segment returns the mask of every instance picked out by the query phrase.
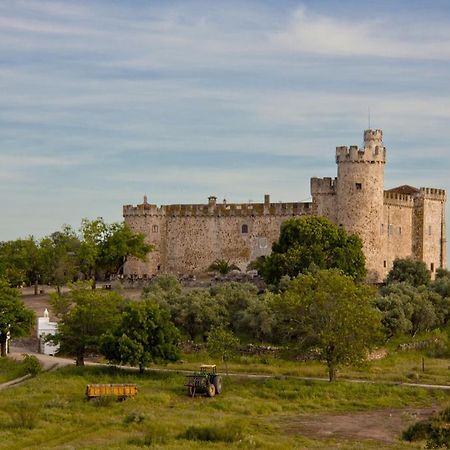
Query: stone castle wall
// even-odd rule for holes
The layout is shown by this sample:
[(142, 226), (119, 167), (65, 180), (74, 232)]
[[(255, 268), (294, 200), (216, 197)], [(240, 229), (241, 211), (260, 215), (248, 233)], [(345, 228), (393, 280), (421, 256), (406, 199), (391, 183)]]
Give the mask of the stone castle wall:
[(144, 233), (147, 242), (154, 246), (154, 251), (149, 254), (145, 263), (132, 258), (126, 265), (126, 273), (140, 276), (158, 273), (205, 273), (215, 259), (225, 259), (235, 264), (242, 270), (246, 270), (249, 263), (259, 257), (270, 253), (272, 243), (278, 239), (281, 224), (289, 218), (312, 214), (312, 207), (311, 203), (271, 203), (266, 196), (266, 203), (218, 204), (210, 197), (208, 205), (169, 205), (158, 208), (154, 205), (144, 204), (135, 207), (128, 205), (124, 207), (124, 216), (126, 221), (133, 230)]
[(149, 276), (159, 273), (204, 273), (215, 259), (225, 259), (245, 270), (250, 262), (260, 256), (269, 254), (273, 242), (278, 239), (281, 225), (286, 219), (308, 215), (323, 216), (362, 238), (369, 281), (381, 282), (391, 268), (395, 258), (412, 257), (426, 262), (427, 266), (433, 273), (440, 267), (446, 267), (445, 214), (446, 194), (444, 190), (428, 188), (415, 189), (408, 185), (384, 192), (384, 167), (386, 159), (386, 150), (383, 144), (381, 130), (365, 130), (363, 149), (356, 146), (336, 147), (337, 178), (311, 178), (312, 202), (271, 203), (269, 196), (265, 196), (264, 203), (246, 203), (240, 204), (218, 203), (215, 197), (209, 197), (207, 204), (180, 205), (164, 205), (160, 207), (148, 203), (145, 197), (143, 203), (136, 206), (126, 205), (122, 209), (125, 221), (133, 230), (144, 234), (147, 242), (154, 246), (154, 251), (149, 254), (145, 263), (131, 258), (124, 267), (124, 275)]

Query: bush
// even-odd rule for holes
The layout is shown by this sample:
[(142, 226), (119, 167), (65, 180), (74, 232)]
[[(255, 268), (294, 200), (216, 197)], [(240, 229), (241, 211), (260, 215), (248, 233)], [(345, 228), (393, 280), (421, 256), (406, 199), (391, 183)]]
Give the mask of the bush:
[(450, 448), (450, 407), (448, 407), (429, 420), (417, 422), (418, 423), (411, 425), (402, 435), (402, 439), (410, 441), (427, 440), (426, 448), (430, 449), (439, 448)]
[(42, 370), (42, 366), (36, 356), (25, 354), (23, 356), (22, 367), (25, 374), (29, 374), (33, 377), (37, 376)]
[(187, 428), (185, 432), (178, 436), (179, 439), (210, 442), (235, 442), (243, 439), (243, 430), (241, 425), (237, 423), (234, 423), (223, 426), (216, 426), (212, 425), (208, 426), (191, 426)]
[(428, 436), (431, 429), (431, 423), (427, 420), (425, 421), (421, 421), (416, 423), (412, 425), (406, 430), (402, 434), (402, 439), (410, 442), (420, 440), (425, 440)]

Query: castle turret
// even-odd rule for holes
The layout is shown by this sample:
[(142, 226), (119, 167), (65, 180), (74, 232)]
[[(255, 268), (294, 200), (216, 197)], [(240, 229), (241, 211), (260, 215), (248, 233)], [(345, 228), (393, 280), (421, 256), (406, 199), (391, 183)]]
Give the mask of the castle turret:
[(382, 130), (364, 130), (364, 148), (360, 149), (356, 146), (336, 147), (336, 162), (338, 166), (338, 174), (336, 186), (337, 208), (337, 223), (345, 228), (348, 232), (357, 234), (362, 238), (366, 259), (366, 265), (368, 272), (368, 279), (375, 282), (382, 281), (383, 258), (381, 240), (381, 231), (383, 204), (384, 170), (386, 151), (382, 141)]

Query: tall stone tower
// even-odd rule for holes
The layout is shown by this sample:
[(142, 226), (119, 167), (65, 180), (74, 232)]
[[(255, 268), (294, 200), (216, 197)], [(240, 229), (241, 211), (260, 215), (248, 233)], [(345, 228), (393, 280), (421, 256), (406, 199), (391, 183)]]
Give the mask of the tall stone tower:
[(336, 162), (338, 166), (336, 189), (337, 205), (337, 223), (345, 228), (348, 232), (358, 234), (364, 243), (364, 251), (366, 258), (366, 265), (368, 272), (368, 280), (375, 282), (381, 281), (383, 277), (382, 271), (383, 265), (382, 242), (381, 238), (383, 215), (384, 170), (386, 151), (382, 141), (382, 130), (368, 130), (364, 131), (364, 148), (360, 149), (356, 146), (345, 147), (336, 147)]

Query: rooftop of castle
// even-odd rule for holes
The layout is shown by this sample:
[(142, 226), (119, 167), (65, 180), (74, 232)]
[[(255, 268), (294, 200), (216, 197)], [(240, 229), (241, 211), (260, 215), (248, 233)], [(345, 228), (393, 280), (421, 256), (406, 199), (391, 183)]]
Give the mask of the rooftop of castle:
[(421, 191), (420, 190), (412, 186), (408, 185), (403, 185), (399, 186), (385, 191), (387, 192), (392, 193), (395, 193), (407, 195), (412, 195), (417, 194)]

